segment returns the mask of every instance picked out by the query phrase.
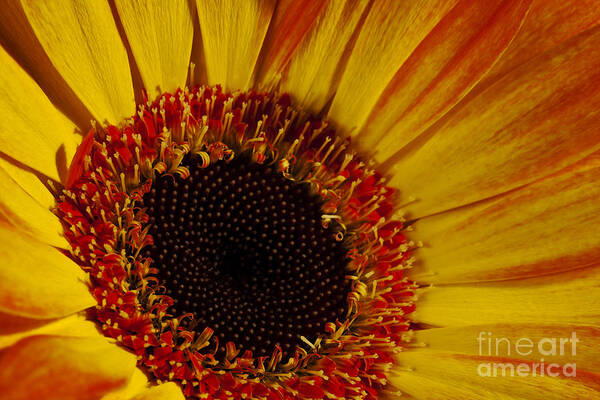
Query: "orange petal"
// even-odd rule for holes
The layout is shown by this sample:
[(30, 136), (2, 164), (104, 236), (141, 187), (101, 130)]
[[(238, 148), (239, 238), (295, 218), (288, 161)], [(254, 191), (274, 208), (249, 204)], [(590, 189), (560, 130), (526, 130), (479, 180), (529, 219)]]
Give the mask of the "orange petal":
[(432, 350), (462, 354), (512, 358), (527, 361), (538, 362), (543, 358), (546, 363), (557, 363), (562, 365), (568, 363), (576, 363), (579, 369), (595, 373), (600, 373), (600, 363), (597, 352), (600, 345), (600, 326), (575, 325), (563, 324), (554, 325), (532, 324), (515, 324), (508, 321), (507, 323), (426, 329), (414, 332), (416, 341)]
[(466, 95), (498, 59), (514, 37), (521, 25), (529, 8), (530, 1), (512, 0), (479, 2), (470, 0), (463, 0), (452, 9), (420, 44), (396, 74), (381, 96), (363, 129), (357, 136), (362, 146), (376, 152), (380, 148), (388, 155), (403, 147), (430, 126)]
[(165, 91), (174, 91), (179, 87), (183, 87), (186, 83), (192, 45), (193, 33), (192, 15), (187, 0), (162, 1), (137, 0), (139, 1), (116, 1), (116, 6), (139, 70), (145, 86), (151, 98)]
[(24, 11), (39, 41), (57, 70), (98, 121), (116, 124), (123, 118), (132, 115), (135, 111), (135, 103), (127, 53), (120, 37), (108, 2), (77, 0), (60, 0), (45, 2), (30, 0), (22, 0)]
[(511, 44), (498, 62), (481, 82), (481, 87), (486, 87), (501, 76), (517, 66), (549, 50), (559, 44), (599, 24), (600, 20), (600, 9), (596, 0), (534, 0), (524, 24)]
[(97, 399), (105, 393), (125, 385), (135, 368), (136, 360), (134, 355), (123, 350), (103, 338), (71, 338), (51, 336), (36, 336), (21, 340), (5, 352), (0, 360), (0, 390), (5, 400), (40, 399), (70, 400)]
[(259, 61), (256, 81), (258, 86), (272, 88), (279, 80), (284, 68), (288, 63), (300, 43), (328, 2), (319, 0), (282, 0), (278, 2), (269, 29), (269, 33), (265, 40)]
[[(533, 399), (556, 400), (574, 400), (599, 398), (600, 392), (600, 375), (575, 368), (575, 376), (568, 376), (574, 372), (572, 367), (563, 370), (563, 366), (550, 368), (551, 373), (558, 373), (558, 376), (540, 375), (540, 366), (535, 367), (533, 363), (517, 359), (493, 358), (482, 356), (457, 354), (450, 352), (422, 349), (402, 352), (397, 355), (398, 362), (402, 365), (389, 380), (403, 392), (417, 399), (431, 399), (432, 392), (438, 400), (451, 399), (487, 400), (491, 399), (512, 400)], [(493, 364), (499, 364), (496, 376), (487, 376), (488, 362), (491, 370)], [(519, 364), (521, 369), (522, 376), (518, 376)], [(516, 373), (511, 377), (511, 367)], [(501, 376), (504, 367), (506, 376)], [(526, 367), (529, 372), (524, 373)], [(537, 373), (533, 374), (534, 367)]]
[(435, 134), (423, 143), (416, 144), (405, 154), (388, 160), (393, 175), (391, 183), (419, 199), (407, 208), (413, 217), (428, 215), (487, 198), (531, 182), (580, 160), (600, 147), (597, 127), (600, 122), (600, 75), (597, 70), (600, 63), (600, 29), (593, 29), (582, 34), (565, 44), (515, 69), (473, 98), (465, 99), (432, 130)]
[(444, 1), (438, 0), (420, 1), (410, 1), (382, 0), (373, 4), (359, 34), (338, 87), (329, 112), (328, 117), (348, 131), (361, 129), (373, 107), (389, 82), (419, 44), (459, 0)]
[(420, 290), (416, 310), (411, 316), (415, 321), (435, 326), (457, 326), (507, 322), (523, 324), (597, 324), (600, 319), (600, 265), (556, 274), (533, 278), (490, 283), (438, 286)]
[(56, 320), (46, 320), (32, 319), (13, 315), (0, 312), (0, 347), (7, 347), (3, 341), (4, 337), (17, 333), (31, 331), (37, 328), (48, 324)]
[(220, 84), (229, 90), (246, 90), (250, 85), (252, 76), (275, 6), (275, 1), (271, 0), (262, 1), (208, 0), (196, 0), (200, 24), (208, 78), (208, 83), (212, 85)]
[(282, 74), (280, 84), (280, 90), (291, 94), (294, 100), (302, 107), (319, 114), (327, 102), (331, 100), (339, 80), (339, 75), (348, 57), (348, 53), (354, 42), (353, 38), (368, 5), (368, 1), (363, 0), (352, 2), (340, 0), (331, 0), (326, 5), (310, 30), (301, 41)]
[(40, 320), (0, 313), (0, 349), (10, 346), (22, 339), (27, 337), (41, 335), (51, 335), (71, 337), (93, 337), (98, 336), (98, 331), (94, 322), (85, 319), (82, 315), (76, 314), (64, 318), (49, 320)]
[(411, 278), (423, 283), (451, 283), (515, 279), (560, 272), (596, 264), (600, 261), (600, 158), (598, 153), (560, 173), (490, 200), (422, 219), (415, 224), (416, 232), (427, 244), (418, 251), (419, 264), (407, 272)]
[(0, 311), (10, 314), (33, 318), (46, 319), (62, 317), (84, 309), (97, 304), (90, 294), (86, 285), (87, 274), (82, 271), (80, 267), (56, 249), (5, 226), (0, 226), (0, 261)]

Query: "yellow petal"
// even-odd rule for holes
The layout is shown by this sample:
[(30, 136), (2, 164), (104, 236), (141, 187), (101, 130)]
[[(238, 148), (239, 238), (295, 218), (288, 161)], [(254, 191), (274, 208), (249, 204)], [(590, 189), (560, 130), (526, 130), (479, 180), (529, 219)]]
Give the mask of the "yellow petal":
[(5, 400), (39, 399), (74, 400), (97, 399), (105, 393), (125, 385), (134, 370), (136, 362), (135, 356), (110, 343), (104, 338), (71, 338), (52, 336), (36, 336), (24, 339), (5, 351), (0, 362), (0, 390)]
[(600, 345), (600, 326), (575, 325), (563, 324), (552, 325), (534, 324), (515, 324), (508, 321), (506, 323), (455, 327), (426, 329), (414, 332), (416, 342), (432, 350), (463, 354), (511, 358), (526, 361), (538, 362), (543, 358), (546, 363), (556, 363), (560, 364), (575, 363), (579, 369), (596, 373), (600, 373), (600, 363), (597, 352)]
[(185, 400), (185, 399), (181, 390), (175, 383), (171, 382), (155, 386), (148, 389), (142, 393), (134, 397), (132, 400)]
[(275, 1), (271, 0), (260, 1), (256, 0), (243, 1), (227, 0), (196, 0), (197, 5), (209, 84), (213, 85), (220, 84), (229, 90), (244, 90), (249, 88), (255, 65), (275, 7)]
[[(540, 376), (540, 366), (535, 367), (538, 373), (533, 375), (533, 363), (510, 359), (472, 356), (425, 349), (401, 352), (397, 357), (401, 365), (390, 378), (391, 382), (403, 392), (417, 399), (432, 399), (431, 395), (435, 393), (435, 399), (511, 400), (534, 399), (557, 400), (574, 400), (598, 398), (600, 387), (598, 383), (600, 375), (576, 369), (576, 376), (565, 376), (563, 368), (551, 368), (549, 372), (562, 374), (555, 377), (546, 375)], [(497, 376), (485, 376), (488, 363), (501, 365), (497, 370)], [(528, 365), (529, 372), (525, 374), (525, 367), (521, 367), (522, 376), (517, 375), (521, 364)], [(571, 374), (573, 369), (568, 367), (565, 374)], [(515, 375), (511, 376), (510, 371), (512, 367), (515, 371)], [(507, 376), (502, 376), (503, 367)], [(483, 376), (479, 375), (480, 370)]]
[(418, 250), (419, 264), (409, 271), (407, 275), (421, 283), (451, 283), (515, 279), (565, 271), (592, 265), (600, 261), (600, 156), (600, 152), (566, 170), (517, 190), (481, 203), (421, 219), (415, 224), (416, 232), (426, 245)]
[(269, 33), (265, 41), (257, 66), (261, 70), (256, 73), (258, 77), (256, 81), (258, 87), (274, 88), (280, 79), (282, 71), (287, 65), (298, 46), (324, 9), (325, 5), (332, 2), (317, 0), (282, 0), (278, 2), (269, 29)]
[(185, 85), (188, 71), (193, 37), (193, 26), (191, 10), (187, 0), (164, 1), (160, 0), (118, 0), (116, 6), (143, 81), (148, 93), (151, 98), (165, 91), (173, 91)]
[(448, 13), (422, 42), (401, 67), (383, 93), (357, 138), (365, 149), (374, 150), (383, 149), (384, 154), (389, 154), (403, 147), (435, 122), (470, 91), (502, 54), (520, 28), (529, 8), (530, 1), (514, 0), (498, 0), (482, 2), (463, 0)]
[(580, 160), (600, 147), (597, 128), (600, 121), (600, 75), (596, 72), (600, 61), (600, 29), (595, 28), (582, 34), (559, 47), (513, 70), (474, 97), (468, 96), (437, 126), (428, 140), (415, 146), (405, 154), (388, 160), (393, 176), (391, 184), (419, 199), (407, 208), (413, 217), (428, 215), (490, 197), (531, 182)]
[(334, 121), (347, 131), (360, 130), (379, 97), (394, 75), (423, 39), (443, 17), (459, 1), (424, 0), (406, 1), (384, 0), (373, 4), (365, 20), (342, 77), (328, 115)]
[(129, 400), (138, 394), (142, 393), (148, 389), (148, 379), (144, 373), (138, 368), (136, 368), (130, 378), (126, 386), (121, 388), (118, 390), (109, 393), (103, 396), (100, 400)]
[(126, 387), (103, 396), (101, 400), (185, 400), (182, 391), (176, 383), (170, 382), (149, 387), (148, 386), (148, 378), (138, 369), (136, 369), (133, 374)]
[(67, 150), (71, 151), (76, 145), (78, 137), (75, 133), (75, 126), (53, 106), (37, 85), (6, 52), (1, 46), (0, 49), (0, 152), (58, 181), (66, 174), (67, 164)]
[(42, 194), (45, 188), (36, 176), (23, 170), (18, 171), (20, 181), (15, 181), (3, 168), (10, 164), (5, 161), (0, 161), (0, 211), (13, 225), (26, 232), (38, 240), (57, 247), (69, 248), (69, 244), (62, 235), (63, 229), (59, 219), (49, 210), (53, 202), (48, 191), (46, 190), (47, 196), (44, 196), (44, 203), (38, 202), (29, 192), (19, 184), (24, 181), (36, 194)]
[(540, 324), (596, 324), (600, 318), (600, 265), (552, 275), (533, 278), (492, 283), (487, 283), (441, 286), (436, 286), (420, 290), (416, 310), (411, 316), (415, 321), (436, 326), (456, 326), (506, 322)]
[(0, 349), (10, 346), (22, 339), (32, 336), (41, 335), (51, 335), (71, 337), (93, 337), (98, 336), (98, 331), (94, 322), (87, 320), (80, 314), (76, 314), (55, 320), (45, 320), (33, 319), (0, 313), (0, 322), (2, 327), (0, 330)]
[(339, 72), (347, 57), (347, 52), (351, 47), (353, 43), (351, 39), (369, 2), (363, 0), (352, 2), (340, 0), (331, 0), (325, 7), (292, 56), (290, 61), (281, 78), (280, 90), (291, 94), (293, 98), (300, 106), (317, 114), (332, 97), (339, 82)]
[(109, 4), (103, 1), (61, 0), (42, 2), (31, 0), (22, 0), (23, 8), (32, 27), (48, 56), (57, 70), (98, 121), (116, 124), (123, 118), (131, 116), (135, 111), (135, 103), (127, 54), (116, 27)]
[(20, 0), (7, 0), (2, 3), (2, 22), (0, 26), (0, 41), (7, 51), (37, 83), (51, 102), (84, 132), (88, 131), (92, 116), (54, 67), (36, 37), (22, 8)]
[(86, 275), (80, 267), (59, 251), (45, 244), (5, 226), (0, 226), (0, 266), (0, 311), (11, 314), (32, 318), (47, 319), (65, 316), (97, 304), (90, 294), (86, 285)]
[(55, 199), (46, 186), (43, 185), (40, 179), (35, 174), (9, 162), (2, 158), (0, 158), (0, 168), (28, 194), (40, 204), (48, 209), (55, 205)]

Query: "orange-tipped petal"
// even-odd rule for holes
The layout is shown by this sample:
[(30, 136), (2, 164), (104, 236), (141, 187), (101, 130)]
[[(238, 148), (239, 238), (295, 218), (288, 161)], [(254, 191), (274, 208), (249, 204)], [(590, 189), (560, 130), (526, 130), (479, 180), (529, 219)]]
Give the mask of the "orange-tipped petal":
[(600, 319), (600, 265), (584, 268), (546, 276), (526, 279), (487, 283), (440, 286), (420, 289), (416, 310), (411, 316), (415, 321), (435, 326), (457, 326), (505, 322), (529, 324), (597, 324)]
[(125, 385), (135, 368), (136, 360), (134, 355), (125, 351), (110, 343), (104, 338), (71, 338), (52, 336), (35, 336), (24, 339), (5, 351), (0, 361), (0, 392), (5, 400), (39, 399), (76, 400), (97, 399), (104, 394)]
[(407, 207), (413, 218), (428, 215), (487, 198), (526, 184), (563, 168), (585, 157), (600, 147), (598, 128), (600, 121), (600, 75), (597, 70), (600, 63), (600, 29), (595, 28), (513, 70), (473, 98), (465, 99), (435, 127), (434, 133), (425, 143), (415, 144), (408, 153), (388, 160), (393, 175), (391, 184), (416, 197), (417, 201)]
[(385, 90), (373, 110), (367, 122), (357, 136), (363, 148), (375, 151), (375, 157), (379, 159), (378, 150), (388, 155), (403, 147), (430, 126), (467, 94), (498, 59), (514, 37), (521, 25), (529, 8), (530, 1), (514, 0), (477, 1), (463, 0), (450, 11), (421, 43), (402, 66)]
[(275, 0), (258, 1), (254, 0), (246, 1), (224, 0), (196, 0), (208, 78), (208, 83), (212, 85), (222, 85), (229, 90), (243, 90), (249, 88), (255, 67), (275, 6)]
[(107, 121), (114, 124), (135, 112), (135, 103), (127, 53), (120, 37), (108, 1), (62, 0), (43, 2), (31, 0), (22, 0), (22, 4), (28, 19), (37, 37), (56, 69), (97, 120), (101, 122)]
[(432, 0), (406, 1), (384, 0), (373, 3), (363, 24), (343, 74), (327, 116), (347, 131), (360, 130), (381, 94), (395, 74), (423, 39), (454, 6), (459, 0), (444, 1)]
[(0, 225), (0, 281), (0, 312), (32, 318), (47, 319), (62, 317), (82, 310), (96, 304), (86, 285), (87, 276), (80, 267), (58, 250), (21, 233), (10, 227)]
[(424, 218), (415, 224), (416, 234), (426, 243), (418, 252), (419, 262), (407, 275), (422, 283), (446, 284), (451, 283), (516, 279), (559, 272), (589, 266), (600, 262), (600, 153), (596, 153), (581, 162), (561, 172), (522, 188), (480, 203)]
[(119, 0), (115, 2), (122, 23), (146, 89), (151, 98), (168, 90), (172, 92), (186, 84), (193, 38), (193, 26), (191, 10), (187, 0), (157, 1), (147, 0), (123, 1)]
[(340, 0), (330, 0), (326, 5), (310, 30), (301, 41), (282, 74), (280, 84), (280, 90), (291, 94), (294, 100), (302, 107), (316, 113), (320, 113), (324, 107), (331, 99), (339, 82), (339, 75), (348, 57), (348, 53), (354, 42), (353, 38), (366, 11), (369, 1), (362, 0), (351, 2)]
[(283, 0), (278, 2), (276, 9), (270, 24), (269, 33), (265, 39), (258, 66), (261, 70), (256, 72), (256, 85), (260, 87), (272, 88), (278, 82), (285, 67), (300, 43), (315, 22), (325, 6), (327, 5), (327, 1), (315, 0)]

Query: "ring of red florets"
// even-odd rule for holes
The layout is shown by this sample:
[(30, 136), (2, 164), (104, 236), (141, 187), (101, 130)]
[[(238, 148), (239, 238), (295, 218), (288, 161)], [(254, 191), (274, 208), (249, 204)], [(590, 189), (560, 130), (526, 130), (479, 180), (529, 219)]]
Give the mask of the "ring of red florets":
[[(347, 153), (348, 141), (341, 139), (327, 123), (309, 117), (291, 107), (289, 97), (258, 93), (223, 93), (219, 87), (195, 87), (160, 96), (156, 101), (141, 105), (137, 114), (119, 127), (111, 126), (94, 129), (85, 137), (71, 164), (67, 186), (57, 196), (56, 212), (63, 222), (65, 236), (72, 246), (71, 255), (91, 277), (91, 292), (99, 304), (88, 313), (104, 333), (138, 356), (139, 364), (155, 381), (177, 381), (188, 398), (227, 399), (253, 398), (258, 399), (376, 399), (382, 392), (392, 390), (386, 379), (394, 363), (394, 354), (409, 337), (409, 323), (402, 317), (413, 310), (414, 285), (403, 276), (403, 270), (410, 266), (412, 243), (404, 237), (400, 220), (392, 217), (394, 191), (383, 184), (382, 176), (367, 166), (356, 155)], [(249, 350), (242, 353), (232, 343), (225, 343), (226, 355), (222, 360), (215, 357), (217, 346), (209, 326), (200, 333), (184, 329), (181, 322), (194, 315), (169, 315), (173, 300), (164, 294), (151, 260), (140, 255), (143, 247), (152, 243), (142, 199), (158, 174), (177, 174), (186, 179), (190, 172), (180, 163), (186, 154), (200, 155), (205, 168), (217, 160), (229, 160), (241, 151), (250, 151), (255, 163), (271, 162), (287, 179), (311, 183), (310, 187), (324, 199), (323, 225), (338, 224), (338, 240), (345, 240), (350, 250), (346, 277), (353, 283), (348, 298), (348, 311), (343, 320), (327, 322), (325, 333), (313, 342), (306, 340), (289, 360), (282, 359), (282, 350), (276, 347), (271, 356), (255, 358)]]

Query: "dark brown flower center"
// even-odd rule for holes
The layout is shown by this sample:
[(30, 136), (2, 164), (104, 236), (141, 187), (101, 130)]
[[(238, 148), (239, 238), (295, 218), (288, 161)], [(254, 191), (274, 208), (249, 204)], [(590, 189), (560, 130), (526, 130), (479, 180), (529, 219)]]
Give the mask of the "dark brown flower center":
[(145, 255), (152, 258), (160, 281), (166, 287), (166, 294), (175, 300), (171, 311), (175, 316), (193, 312), (196, 326), (187, 326), (200, 333), (207, 327), (213, 328), (224, 352), (224, 344), (231, 341), (243, 350), (251, 350), (256, 357), (270, 355), (277, 344), (285, 354), (293, 355), (296, 346), (302, 344), (301, 335), (313, 341), (325, 331), (325, 323), (344, 319), (350, 283), (346, 280), (347, 250), (342, 242), (336, 240), (336, 231), (322, 227), (322, 199), (311, 192), (309, 184), (292, 182), (266, 163), (254, 163), (247, 154), (238, 154), (231, 162), (219, 161), (204, 169), (199, 167), (202, 161), (199, 157), (188, 157), (181, 163), (191, 171), (187, 180), (179, 176), (163, 175), (153, 182), (151, 191), (144, 196), (144, 205), (150, 218), (150, 232), (155, 243), (145, 249)]

